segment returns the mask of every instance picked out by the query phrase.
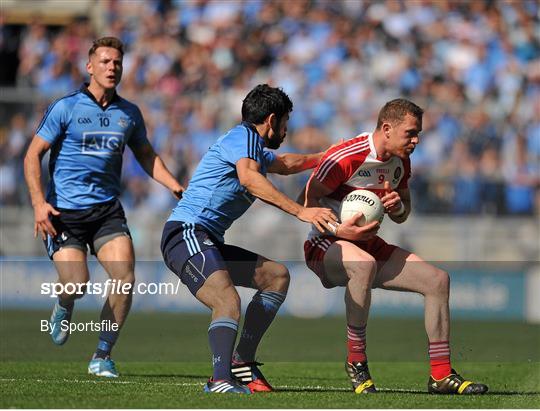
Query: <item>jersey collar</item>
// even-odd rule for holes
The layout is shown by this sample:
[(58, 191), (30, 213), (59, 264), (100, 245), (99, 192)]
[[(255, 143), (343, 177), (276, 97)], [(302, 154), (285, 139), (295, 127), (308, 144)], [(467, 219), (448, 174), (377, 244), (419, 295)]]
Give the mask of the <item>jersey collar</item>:
[(110, 102), (106, 105), (105, 106), (101, 106), (97, 101), (95, 97), (88, 89), (89, 83), (83, 83), (80, 89), (80, 91), (86, 95), (99, 107), (104, 111), (114, 102), (119, 101), (120, 97), (118, 95), (115, 90), (113, 97)]
[(241, 124), (242, 125), (246, 127), (255, 133), (256, 137), (257, 135), (264, 147), (266, 147), (266, 143), (264, 139), (258, 132), (255, 126), (251, 123), (244, 121), (242, 121)]
[(260, 137), (261, 137), (258, 132), (256, 128), (253, 124), (246, 121), (242, 121), (241, 124), (242, 125), (248, 128), (253, 131)]
[(373, 133), (369, 133), (368, 136), (368, 140), (371, 153), (372, 157), (379, 161), (383, 161), (382, 160), (378, 158), (378, 155), (374, 144), (373, 137)]

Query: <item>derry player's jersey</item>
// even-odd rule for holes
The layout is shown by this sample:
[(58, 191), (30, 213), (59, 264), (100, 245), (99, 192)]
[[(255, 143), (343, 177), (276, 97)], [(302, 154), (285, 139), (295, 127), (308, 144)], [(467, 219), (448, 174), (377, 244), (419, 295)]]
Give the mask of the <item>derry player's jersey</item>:
[[(311, 179), (316, 179), (330, 189), (331, 193), (320, 200), (321, 207), (331, 208), (338, 217), (341, 200), (350, 192), (359, 189), (364, 189), (374, 192), (381, 198), (384, 194), (384, 182), (388, 181), (394, 190), (407, 188), (410, 175), (410, 161), (394, 156), (385, 161), (379, 160), (374, 146), (372, 133), (363, 133), (331, 149), (324, 155), (319, 164), (312, 173)], [(309, 235), (310, 239), (321, 234), (313, 225)]]

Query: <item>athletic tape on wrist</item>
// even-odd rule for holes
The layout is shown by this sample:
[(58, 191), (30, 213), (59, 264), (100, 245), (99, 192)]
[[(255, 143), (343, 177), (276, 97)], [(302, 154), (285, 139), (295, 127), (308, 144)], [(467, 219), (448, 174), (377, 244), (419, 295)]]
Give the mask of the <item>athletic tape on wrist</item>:
[(397, 212), (391, 212), (392, 216), (397, 217), (399, 217), (406, 213), (406, 208), (403, 202), (400, 202), (400, 207)]
[(327, 224), (331, 227), (330, 231), (335, 237), (337, 234), (337, 232), (340, 225), (339, 223), (334, 224), (330, 223)]

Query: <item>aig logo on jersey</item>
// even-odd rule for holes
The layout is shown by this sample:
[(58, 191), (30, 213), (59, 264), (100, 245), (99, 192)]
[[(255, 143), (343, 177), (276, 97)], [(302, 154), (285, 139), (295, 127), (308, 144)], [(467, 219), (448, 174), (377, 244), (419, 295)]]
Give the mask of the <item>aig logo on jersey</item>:
[(82, 148), (82, 153), (90, 155), (121, 155), (123, 151), (123, 133), (117, 132), (100, 131), (98, 132), (87, 132), (83, 133)]

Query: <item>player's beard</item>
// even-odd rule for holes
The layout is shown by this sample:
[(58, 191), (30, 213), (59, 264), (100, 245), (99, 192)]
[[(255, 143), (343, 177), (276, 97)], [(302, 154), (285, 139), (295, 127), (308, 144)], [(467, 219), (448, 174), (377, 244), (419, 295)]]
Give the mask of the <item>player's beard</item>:
[(272, 128), (272, 134), (273, 132), (272, 138), (268, 139), (267, 147), (271, 149), (278, 149), (281, 145), (281, 144), (285, 137), (286, 136), (280, 137), (280, 133), (279, 130), (276, 130)]
[(270, 140), (269, 140), (268, 144), (268, 148), (274, 150), (279, 148), (281, 144), (282, 143), (278, 140), (272, 140), (274, 139)]

